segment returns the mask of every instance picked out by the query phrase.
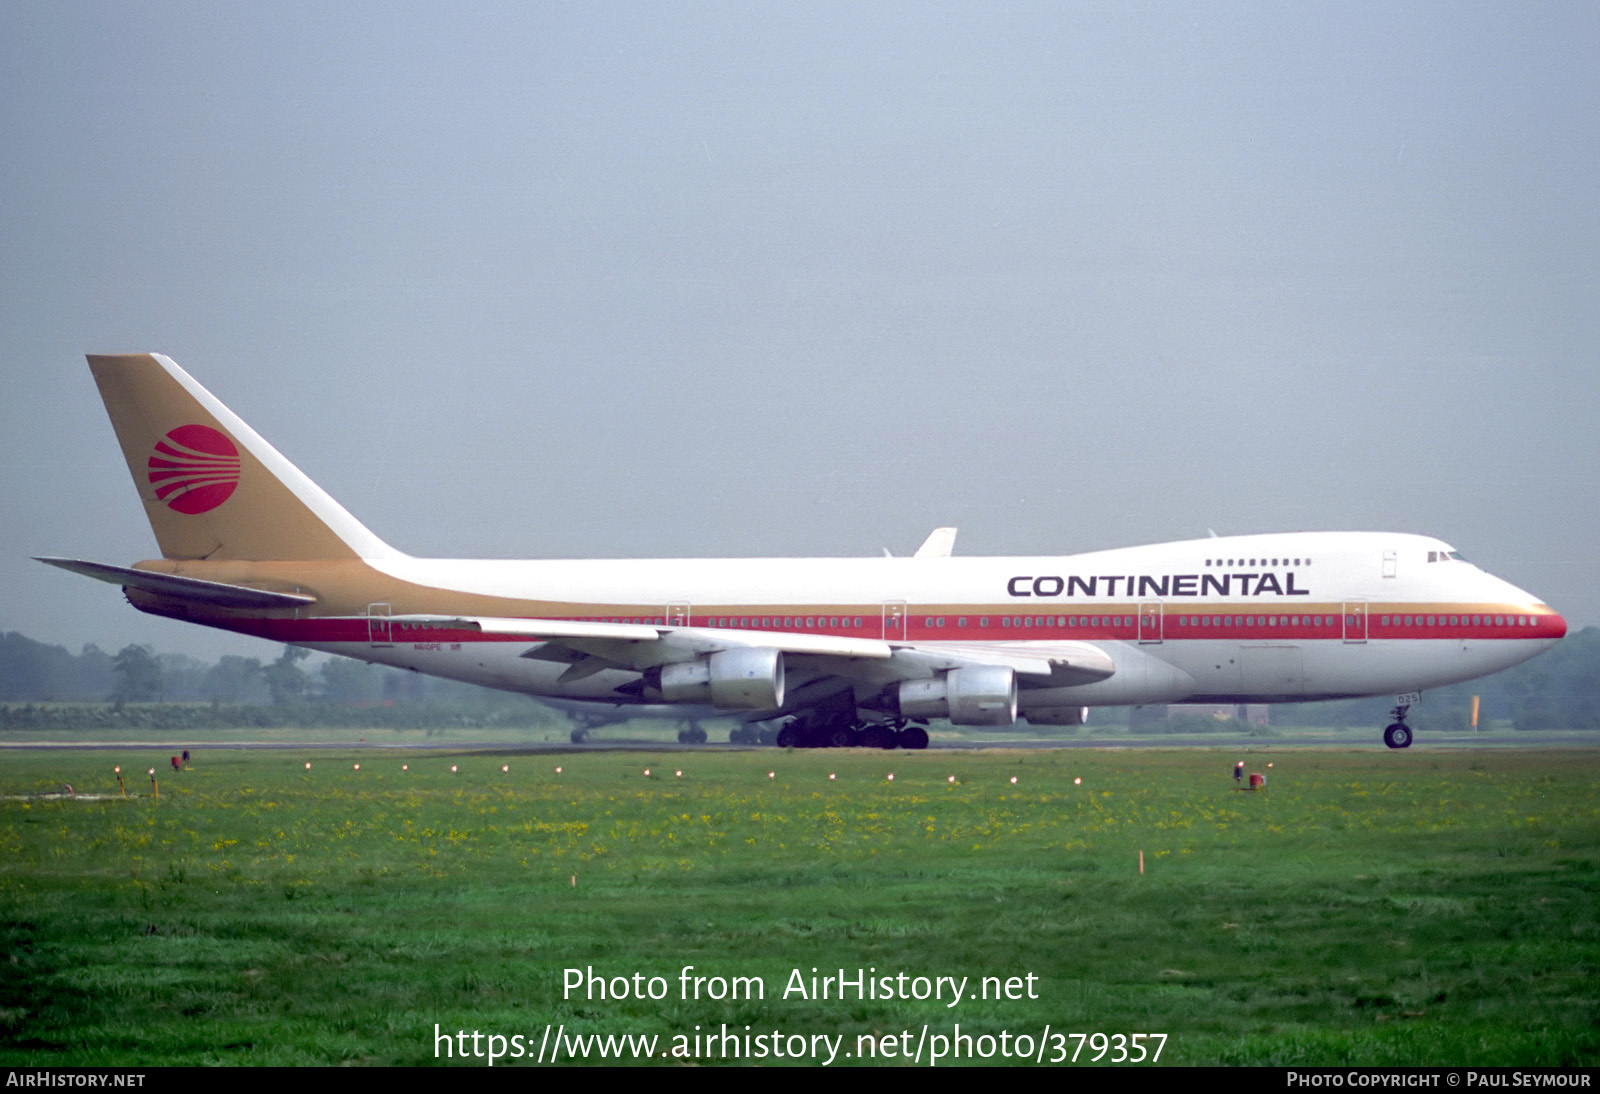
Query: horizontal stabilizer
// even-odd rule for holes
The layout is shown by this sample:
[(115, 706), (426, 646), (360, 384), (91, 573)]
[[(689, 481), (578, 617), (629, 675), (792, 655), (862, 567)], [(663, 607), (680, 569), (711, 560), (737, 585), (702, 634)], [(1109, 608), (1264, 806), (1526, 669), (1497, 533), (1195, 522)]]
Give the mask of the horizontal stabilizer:
[(295, 608), (317, 602), (315, 597), (303, 594), (275, 592), (182, 576), (158, 573), (80, 560), (35, 556), (35, 560), (84, 576), (124, 587), (224, 608), (267, 610)]

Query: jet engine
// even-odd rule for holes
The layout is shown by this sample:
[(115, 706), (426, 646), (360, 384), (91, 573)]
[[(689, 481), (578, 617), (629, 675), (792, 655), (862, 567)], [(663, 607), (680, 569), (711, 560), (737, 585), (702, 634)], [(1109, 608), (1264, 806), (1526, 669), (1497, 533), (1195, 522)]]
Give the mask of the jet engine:
[(646, 672), (646, 684), (653, 685), (667, 702), (708, 702), (719, 709), (762, 710), (782, 706), (785, 690), (784, 662), (781, 651), (765, 648), (722, 650), (694, 661), (664, 665)]
[(920, 718), (942, 717), (957, 725), (978, 725), (999, 726), (1010, 725), (1016, 720), (1018, 708), (1018, 687), (1013, 669), (1002, 666), (971, 666), (948, 671), (936, 679), (905, 681), (898, 685), (897, 694), (899, 712), (904, 716)]

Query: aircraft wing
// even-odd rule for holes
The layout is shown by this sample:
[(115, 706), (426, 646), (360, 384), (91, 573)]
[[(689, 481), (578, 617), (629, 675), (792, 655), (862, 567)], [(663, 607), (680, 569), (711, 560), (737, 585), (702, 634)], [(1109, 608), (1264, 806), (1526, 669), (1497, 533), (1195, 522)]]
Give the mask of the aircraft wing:
[(397, 623), (424, 623), (497, 634), (518, 635), (556, 645), (597, 653), (601, 644), (610, 644), (609, 653), (622, 654), (627, 646), (650, 646), (652, 650), (635, 649), (618, 662), (640, 668), (733, 648), (774, 648), (786, 653), (884, 660), (894, 653), (890, 643), (873, 639), (720, 628), (703, 628), (648, 624), (591, 622), (570, 620), (420, 615), (394, 615), (388, 618)]
[(1110, 677), (1115, 673), (1115, 662), (1106, 652), (1091, 643), (1062, 641), (1047, 643), (1031, 643), (1024, 651), (1008, 645), (983, 643), (940, 643), (936, 645), (901, 644), (896, 653), (897, 658), (918, 663), (929, 669), (938, 671), (972, 665), (1000, 665), (1013, 668), (1021, 688), (1057, 688), (1092, 682)]
[(522, 635), (542, 643), (523, 656), (572, 663), (568, 680), (605, 668), (645, 669), (735, 648), (772, 648), (840, 676), (886, 680), (914, 678), (964, 666), (997, 665), (1012, 668), (1023, 687), (1060, 687), (1107, 678), (1116, 671), (1112, 658), (1094, 644), (1065, 641), (1031, 645), (1025, 649), (1003, 644), (971, 643), (924, 644), (876, 639), (738, 629), (537, 619), (395, 615), (390, 621), (430, 624), (497, 634)]

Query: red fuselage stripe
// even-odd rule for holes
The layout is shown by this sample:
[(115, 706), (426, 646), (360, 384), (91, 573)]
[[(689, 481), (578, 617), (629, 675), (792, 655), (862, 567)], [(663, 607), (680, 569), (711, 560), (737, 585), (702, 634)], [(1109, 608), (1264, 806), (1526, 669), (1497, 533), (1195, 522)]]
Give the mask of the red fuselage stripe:
[[(1566, 623), (1559, 615), (1502, 609), (1463, 611), (1431, 604), (1426, 611), (1345, 613), (1292, 611), (1226, 610), (1143, 615), (1130, 605), (1096, 611), (1040, 614), (932, 614), (908, 610), (902, 620), (887, 620), (879, 613), (812, 615), (752, 615), (694, 614), (673, 625), (921, 642), (982, 640), (1016, 642), (1103, 641), (1267, 641), (1478, 640), (1553, 639), (1566, 634)], [(508, 635), (395, 621), (383, 616), (297, 619), (221, 616), (205, 622), (230, 630), (290, 643), (456, 643), (490, 641), (535, 641), (524, 635)], [(587, 614), (550, 617), (584, 621), (668, 625), (667, 614)]]

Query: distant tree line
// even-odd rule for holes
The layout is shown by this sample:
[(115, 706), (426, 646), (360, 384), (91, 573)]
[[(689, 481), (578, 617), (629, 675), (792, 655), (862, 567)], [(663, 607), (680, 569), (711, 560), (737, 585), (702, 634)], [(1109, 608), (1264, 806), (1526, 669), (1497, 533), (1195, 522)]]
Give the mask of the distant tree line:
[(333, 656), (308, 671), (309, 650), (286, 646), (274, 661), (228, 654), (211, 664), (180, 654), (158, 654), (150, 646), (130, 644), (112, 655), (89, 643), (77, 654), (29, 639), (16, 632), (0, 633), (0, 728), (45, 728), (77, 726), (145, 726), (173, 728), (216, 726), (317, 726), (420, 728), (455, 726), (565, 727), (564, 717), (524, 696)]
[(211, 664), (180, 654), (160, 654), (147, 645), (128, 645), (112, 655), (89, 643), (77, 654), (32, 640), (14, 631), (0, 635), (0, 702), (204, 702), (229, 705), (284, 705), (302, 702), (361, 703), (416, 701), (473, 701), (499, 692), (341, 657), (330, 657), (312, 672), (303, 665), (312, 655), (304, 648), (285, 646), (275, 661), (227, 654)]

